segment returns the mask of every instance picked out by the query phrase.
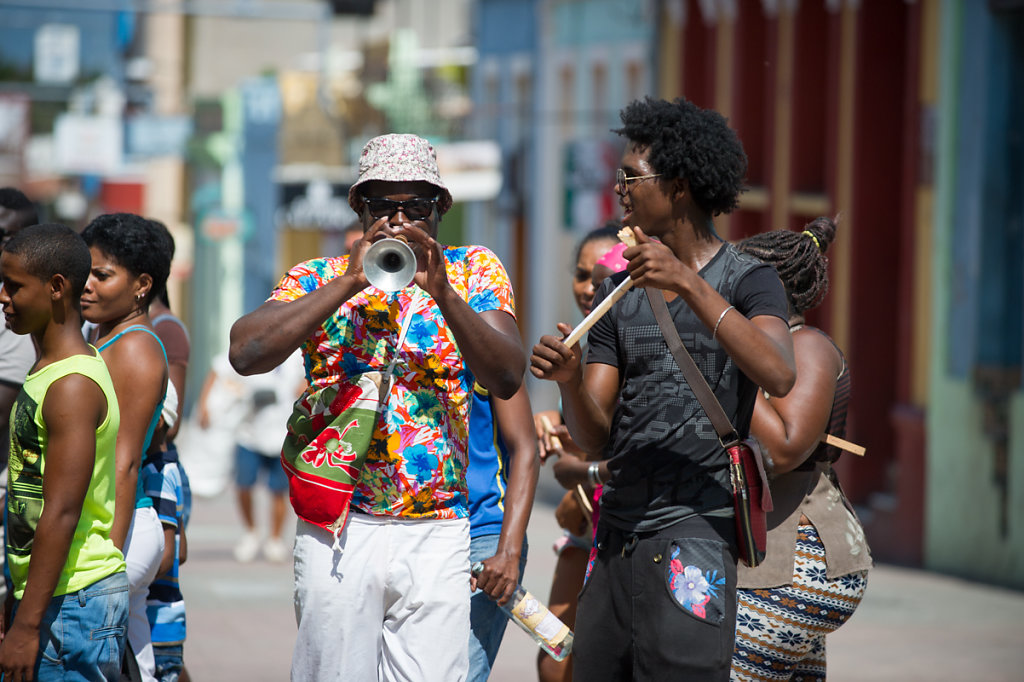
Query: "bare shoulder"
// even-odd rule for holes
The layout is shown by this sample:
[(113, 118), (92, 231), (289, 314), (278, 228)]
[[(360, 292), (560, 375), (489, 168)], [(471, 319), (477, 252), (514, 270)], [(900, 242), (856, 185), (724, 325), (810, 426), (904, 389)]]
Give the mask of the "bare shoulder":
[(151, 334), (141, 331), (126, 333), (114, 343), (102, 351), (102, 356), (115, 382), (119, 376), (130, 376), (143, 380), (149, 376), (163, 376), (166, 366), (165, 354), (159, 341)]
[(798, 363), (803, 364), (810, 362), (836, 368), (837, 372), (842, 363), (842, 359), (835, 345), (825, 333), (818, 330), (805, 327), (794, 332), (792, 336), (794, 348), (794, 353)]

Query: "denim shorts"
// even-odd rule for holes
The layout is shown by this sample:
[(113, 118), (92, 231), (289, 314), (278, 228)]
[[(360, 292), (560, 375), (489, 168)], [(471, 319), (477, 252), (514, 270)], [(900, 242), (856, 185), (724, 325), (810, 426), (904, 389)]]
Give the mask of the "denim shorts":
[(235, 483), (239, 488), (246, 489), (252, 488), (256, 483), (260, 469), (266, 471), (267, 487), (272, 493), (283, 494), (288, 490), (288, 481), (279, 457), (268, 456), (262, 455), (244, 446), (238, 445), (236, 451)]
[[(76, 592), (58, 596), (52, 598), (40, 625), (40, 645), (35, 678), (41, 682), (48, 680), (110, 680), (119, 678), (126, 639), (128, 615), (129, 587), (126, 572), (120, 571)], [(15, 620), (20, 601), (14, 605)]]
[(155, 677), (160, 682), (178, 682), (183, 668), (183, 645), (179, 644), (173, 645), (162, 645), (154, 644), (153, 649), (155, 664)]

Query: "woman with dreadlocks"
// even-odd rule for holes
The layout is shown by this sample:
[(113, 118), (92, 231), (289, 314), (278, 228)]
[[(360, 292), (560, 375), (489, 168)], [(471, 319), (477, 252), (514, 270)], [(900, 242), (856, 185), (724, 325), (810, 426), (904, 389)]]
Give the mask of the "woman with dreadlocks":
[(789, 321), (797, 370), (796, 384), (784, 398), (759, 393), (750, 427), (771, 462), (774, 511), (768, 514), (768, 547), (765, 561), (754, 569), (740, 563), (738, 574), (738, 607), (735, 649), (732, 664), (731, 680), (824, 680), (826, 676), (825, 636), (847, 620), (861, 601), (872, 562), (861, 525), (841, 489), (831, 465), (841, 453), (821, 440), (827, 434), (844, 437), (847, 406), (850, 393), (850, 372), (842, 352), (826, 333), (805, 323), (804, 313), (820, 304), (829, 287), (825, 253), (835, 236), (836, 223), (828, 218), (817, 218), (802, 232), (778, 230), (756, 235), (738, 243), (738, 249), (775, 266), (785, 287), (789, 305)]

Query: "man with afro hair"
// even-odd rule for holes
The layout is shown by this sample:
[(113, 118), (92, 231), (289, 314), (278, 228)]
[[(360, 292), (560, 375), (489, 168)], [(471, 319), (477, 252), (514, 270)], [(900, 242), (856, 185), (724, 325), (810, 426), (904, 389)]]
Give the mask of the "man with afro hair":
[[(675, 362), (651, 306), (665, 300), (671, 321), (741, 438), (747, 437), (758, 386), (775, 396), (787, 393), (796, 379), (785, 292), (774, 270), (723, 241), (715, 231), (713, 217), (735, 209), (746, 169), (746, 158), (739, 140), (721, 115), (681, 99), (670, 101), (648, 99), (631, 102), (621, 113), (623, 126), (616, 132), (628, 139), (614, 187), (635, 245), (624, 250), (628, 271), (606, 278), (595, 298), (595, 308), (628, 276), (634, 285), (590, 330), (585, 367), (578, 344), (568, 348), (559, 336), (543, 336), (530, 358), (533, 375), (559, 383), (565, 422), (576, 443), (586, 452), (602, 454), (593, 475), (604, 485), (601, 516), (577, 615), (574, 650), (574, 678), (589, 680), (728, 680), (735, 630), (737, 541), (733, 517), (728, 455), (704, 411)], [(572, 329), (560, 323), (562, 335)]]

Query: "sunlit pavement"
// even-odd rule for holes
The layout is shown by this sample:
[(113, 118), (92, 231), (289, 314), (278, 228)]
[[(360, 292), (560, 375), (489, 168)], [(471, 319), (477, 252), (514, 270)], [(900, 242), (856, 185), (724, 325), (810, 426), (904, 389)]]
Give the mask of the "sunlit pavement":
[[(866, 598), (849, 623), (828, 638), (829, 681), (1008, 681), (1024, 680), (1024, 593), (972, 583), (936, 574), (882, 565), (871, 572)], [(180, 573), (188, 614), (188, 640), (185, 646), (185, 661), (194, 681), (287, 680), (296, 628), (292, 600), (292, 564), (271, 564), (261, 558), (247, 565), (235, 562), (231, 550), (240, 533), (233, 492), (230, 488), (215, 497), (196, 498), (189, 533), (189, 559)], [(552, 511), (560, 496), (549, 470), (544, 468), (530, 527), (531, 552), (524, 585), (541, 598), (547, 598), (555, 559), (550, 543), (559, 535)], [(513, 682), (535, 679), (536, 646), (525, 634), (510, 624), (491, 680)], [(257, 496), (257, 510), (266, 508), (265, 497)], [(290, 545), (294, 521), (285, 524)]]

